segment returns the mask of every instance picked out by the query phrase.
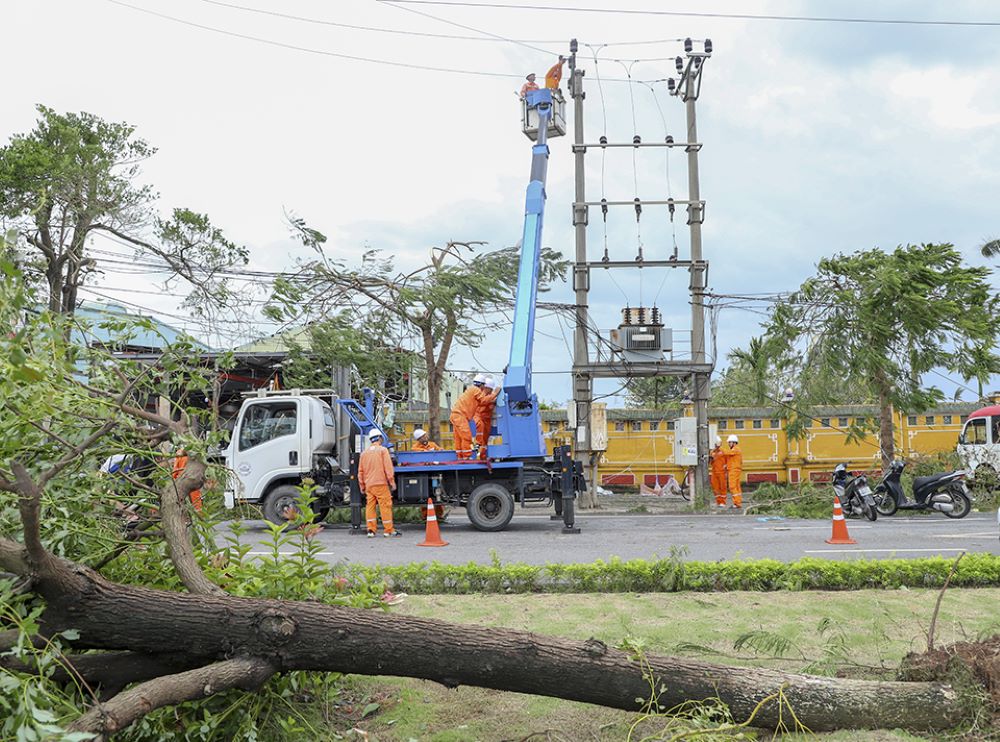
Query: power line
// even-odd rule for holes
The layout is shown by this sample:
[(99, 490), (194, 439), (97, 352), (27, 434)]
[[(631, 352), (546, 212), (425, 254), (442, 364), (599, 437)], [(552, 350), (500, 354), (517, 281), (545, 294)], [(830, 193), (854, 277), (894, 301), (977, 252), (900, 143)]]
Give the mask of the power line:
[(521, 44), (542, 43), (564, 43), (566, 39), (508, 39), (501, 37), (470, 36), (462, 35), (422, 32), (410, 30), (385, 28), (350, 24), (256, 8), (214, 0), (201, 0), (203, 3), (262, 15), (287, 19), (311, 24), (356, 30), (437, 39), (488, 42), (508, 42)]
[(515, 40), (496, 34), (449, 20), (445, 19), (411, 8), (399, 7), (389, 0), (376, 0), (377, 2), (389, 5), (399, 10), (402, 10), (443, 23), (481, 34), (486, 37), (490, 37), (496, 40), (516, 44), (537, 52), (548, 55), (553, 55), (554, 53), (533, 45), (529, 43)]
[(297, 45), (219, 28), (162, 13), (117, 0), (105, 0), (112, 4), (180, 24), (232, 37), (286, 49), (323, 56), (382, 65), (427, 71), (452, 73), (466, 75), (520, 79), (521, 75), (517, 74), (465, 69), (448, 68), (402, 62), (347, 54)]
[(1000, 27), (1000, 21), (919, 20), (913, 19), (783, 15), (775, 14), (722, 13), (714, 12), (691, 12), (618, 8), (604, 8), (569, 6), (531, 5), (526, 4), (485, 2), (481, 3), (452, 0), (393, 0), (394, 2), (412, 4), (496, 9), (508, 9), (630, 15), (641, 15), (749, 20), (789, 21), (833, 23), (968, 27)]

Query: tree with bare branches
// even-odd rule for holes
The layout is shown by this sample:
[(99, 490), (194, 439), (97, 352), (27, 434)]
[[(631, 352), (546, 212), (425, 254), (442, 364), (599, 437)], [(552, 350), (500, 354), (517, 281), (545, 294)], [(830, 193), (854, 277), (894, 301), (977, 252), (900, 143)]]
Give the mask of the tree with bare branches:
[(7, 145), (0, 148), (0, 221), (16, 231), (25, 266), (46, 288), (48, 310), (71, 315), (78, 306), (80, 289), (99, 268), (91, 248), (94, 238), (101, 235), (133, 252), (136, 258), (155, 261), (171, 272), (167, 282), (177, 278), (191, 288), (186, 303), (193, 312), (204, 315), (215, 313), (232, 297), (225, 270), (247, 262), (247, 249), (233, 242), (203, 214), (176, 207), (166, 219), (156, 211), (157, 195), (149, 185), (140, 184), (141, 164), (157, 151), (127, 124), (108, 122), (90, 113), (61, 113), (38, 105), (39, 119), (31, 133), (15, 135)]
[[(454, 344), (477, 347), (486, 333), (506, 326), (504, 312), (510, 308), (515, 292), (520, 248), (514, 247), (488, 252), (476, 251), (486, 243), (450, 241), (443, 247), (432, 248), (429, 262), (405, 273), (398, 266), (398, 260), (377, 250), (367, 250), (356, 267), (329, 258), (323, 250), (326, 237), (299, 218), (292, 218), (293, 235), (318, 253), (318, 258), (302, 263), (291, 277), (277, 280), (268, 313), (272, 318), (288, 321), (353, 313), (361, 330), (370, 325), (384, 335), (386, 327), (392, 327), (401, 338), (412, 339), (422, 356), (426, 370), (429, 410), (427, 429), (432, 439), (439, 440), (439, 414), (443, 381)], [(545, 291), (553, 281), (564, 277), (569, 263), (557, 252), (545, 247), (541, 254), (538, 291)]]

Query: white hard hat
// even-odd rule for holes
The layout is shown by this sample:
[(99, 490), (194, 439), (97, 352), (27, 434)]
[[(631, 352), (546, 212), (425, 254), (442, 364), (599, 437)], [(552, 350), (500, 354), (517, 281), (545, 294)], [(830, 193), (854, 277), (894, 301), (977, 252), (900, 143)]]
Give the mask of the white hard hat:
[(722, 441), (721, 437), (717, 436), (715, 438), (715, 445), (717, 446), (721, 445)]
[(477, 373), (471, 382), (474, 384), (483, 384), (487, 379), (486, 375), (482, 373)]
[(484, 382), (484, 386), (491, 389), (494, 389), (496, 385), (495, 379), (491, 376), (487, 376)]
[(427, 435), (427, 432), (421, 428), (416, 428), (413, 433), (413, 439), (418, 441), (422, 438)]
[(738, 437), (734, 434), (730, 434), (727, 439), (727, 442), (732, 443), (738, 443)]
[(383, 434), (378, 428), (372, 428), (368, 435), (369, 440), (381, 439)]

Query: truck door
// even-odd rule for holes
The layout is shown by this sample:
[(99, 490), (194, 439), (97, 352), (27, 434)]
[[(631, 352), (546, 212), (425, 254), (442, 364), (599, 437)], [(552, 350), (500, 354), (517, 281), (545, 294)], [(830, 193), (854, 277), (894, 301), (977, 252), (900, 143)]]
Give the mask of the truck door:
[(282, 475), (299, 475), (310, 463), (308, 455), (303, 462), (302, 447), (302, 432), (305, 428), (300, 401), (292, 399), (259, 401), (250, 401), (244, 405), (231, 445), (232, 457), (231, 466), (243, 486), (237, 489), (237, 498), (257, 502), (264, 495), (270, 482)]

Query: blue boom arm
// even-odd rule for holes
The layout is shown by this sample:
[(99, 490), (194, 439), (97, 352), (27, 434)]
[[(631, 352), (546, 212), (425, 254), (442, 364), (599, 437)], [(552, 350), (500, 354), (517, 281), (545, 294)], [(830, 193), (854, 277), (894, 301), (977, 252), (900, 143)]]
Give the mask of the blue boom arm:
[(546, 455), (537, 400), (532, 391), (531, 369), (542, 232), (546, 196), (545, 189), (549, 151), (547, 144), (547, 128), (552, 115), (552, 92), (546, 89), (527, 92), (527, 104), (538, 112), (538, 138), (532, 149), (531, 173), (525, 199), (525, 218), (522, 236), (509, 360), (503, 387), (504, 394), (498, 405), (500, 431), (504, 442), (496, 453), (500, 455), (533, 457)]

